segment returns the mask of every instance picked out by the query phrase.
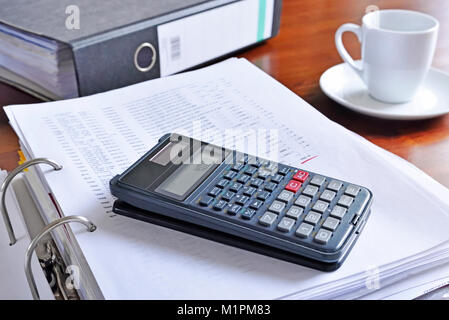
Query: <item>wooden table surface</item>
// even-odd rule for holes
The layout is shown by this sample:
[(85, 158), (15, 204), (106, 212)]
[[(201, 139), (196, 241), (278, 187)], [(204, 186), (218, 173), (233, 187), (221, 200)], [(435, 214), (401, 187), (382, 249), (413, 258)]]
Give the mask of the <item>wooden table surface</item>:
[[(433, 64), (436, 67), (449, 72), (449, 0), (435, 0), (431, 1), (415, 0), (284, 0), (280, 32), (278, 36), (265, 44), (241, 54), (270, 74), (299, 95), (331, 119), (358, 133), (374, 143), (408, 160), (449, 188), (449, 115), (430, 120), (420, 121), (387, 121), (360, 115), (344, 108), (326, 97), (320, 89), (318, 83), (320, 75), (328, 68), (341, 62), (334, 45), (334, 34), (338, 26), (346, 22), (359, 23), (368, 5), (375, 5), (382, 9), (389, 8), (403, 8), (417, 10), (434, 15), (441, 22), (438, 44)], [(18, 157), (17, 153), (18, 145), (17, 137), (9, 126), (3, 110), (0, 110), (0, 168), (11, 170), (17, 163)], [(38, 102), (38, 100), (12, 87), (0, 83), (0, 105)], [(345, 34), (345, 44), (355, 58), (360, 57), (360, 47), (354, 35)]]

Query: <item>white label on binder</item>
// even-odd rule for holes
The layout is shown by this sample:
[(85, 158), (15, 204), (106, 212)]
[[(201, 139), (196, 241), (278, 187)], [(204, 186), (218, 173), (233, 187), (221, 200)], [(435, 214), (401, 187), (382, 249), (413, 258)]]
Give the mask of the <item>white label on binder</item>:
[(161, 76), (170, 75), (208, 61), (271, 37), (274, 6), (274, 0), (244, 0), (161, 25), (157, 27), (160, 58), (160, 70)]

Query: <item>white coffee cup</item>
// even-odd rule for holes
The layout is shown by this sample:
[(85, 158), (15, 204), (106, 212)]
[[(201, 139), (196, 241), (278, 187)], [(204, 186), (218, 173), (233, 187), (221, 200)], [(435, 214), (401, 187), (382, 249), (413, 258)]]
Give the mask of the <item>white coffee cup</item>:
[[(400, 103), (410, 101), (425, 78), (430, 67), (433, 58), (437, 40), (439, 24), (438, 20), (429, 15), (418, 12), (405, 10), (378, 10), (366, 14), (362, 20), (362, 26), (350, 23), (344, 24), (339, 27), (335, 35), (335, 41), (337, 49), (342, 59), (349, 64), (365, 83), (371, 96), (379, 100), (390, 103)], [(345, 49), (342, 40), (342, 34), (347, 31), (355, 33), (361, 44), (361, 63), (355, 62)]]

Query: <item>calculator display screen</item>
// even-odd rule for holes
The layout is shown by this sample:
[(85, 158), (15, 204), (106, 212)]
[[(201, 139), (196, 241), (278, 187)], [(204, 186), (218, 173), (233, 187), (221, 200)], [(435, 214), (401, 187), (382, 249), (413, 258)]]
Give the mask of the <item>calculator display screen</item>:
[(225, 157), (229, 154), (228, 150), (209, 144), (204, 144), (192, 153), (190, 157), (184, 158), (174, 171), (172, 171), (169, 175), (165, 175), (163, 180), (155, 190), (157, 192), (171, 197), (178, 200), (184, 199), (209, 176), (214, 169), (223, 162)]
[(127, 172), (119, 181), (146, 192), (155, 192), (175, 200), (182, 201), (190, 195), (229, 155), (230, 151), (224, 148), (175, 134), (171, 134), (170, 140), (167, 139), (162, 145), (153, 152), (145, 156), (145, 158)]
[(158, 187), (162, 190), (175, 195), (182, 196), (188, 192), (197, 182), (201, 180), (204, 175), (208, 173), (209, 170), (215, 166), (215, 164), (185, 164), (181, 166), (174, 172)]

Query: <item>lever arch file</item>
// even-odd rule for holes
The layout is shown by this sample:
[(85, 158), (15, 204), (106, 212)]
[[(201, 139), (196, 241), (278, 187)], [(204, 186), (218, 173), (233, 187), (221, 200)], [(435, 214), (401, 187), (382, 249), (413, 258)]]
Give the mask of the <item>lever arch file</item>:
[(69, 98), (88, 95), (183, 71), (271, 38), (278, 33), (282, 0), (180, 0), (162, 1), (158, 0), (102, 1), (78, 0), (28, 1), (20, 0), (14, 1), (0, 0), (0, 78), (41, 97), (49, 99)]

